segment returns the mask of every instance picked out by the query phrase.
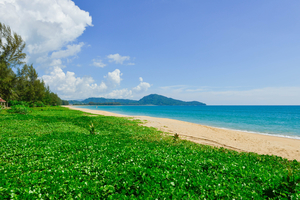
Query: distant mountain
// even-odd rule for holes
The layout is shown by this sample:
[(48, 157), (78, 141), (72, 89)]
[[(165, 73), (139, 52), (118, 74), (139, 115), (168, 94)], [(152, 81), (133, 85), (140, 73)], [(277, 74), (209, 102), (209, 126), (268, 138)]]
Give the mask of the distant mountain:
[(82, 101), (83, 103), (88, 104), (89, 102), (100, 103), (104, 103), (117, 102), (123, 104), (121, 105), (134, 104), (138, 104), (138, 101), (134, 100), (124, 99), (114, 99), (98, 98), (93, 97), (86, 99)]
[(161, 95), (153, 94), (149, 94), (151, 95), (146, 96), (139, 100), (140, 105), (206, 105), (206, 104), (196, 101), (185, 102), (185, 101), (178, 100), (171, 98), (166, 97)]
[(68, 100), (69, 104), (73, 105), (74, 104), (78, 105), (79, 104), (85, 104), (81, 101), (77, 100)]
[(100, 104), (109, 103), (118, 103), (122, 105), (190, 105), (188, 106), (197, 105), (207, 105), (205, 104), (197, 101), (193, 101), (187, 102), (166, 97), (161, 95), (155, 94), (151, 94), (149, 95), (144, 97), (138, 101), (134, 100), (124, 99), (113, 99), (99, 98), (93, 97), (86, 99), (82, 101), (74, 100), (69, 100), (70, 105), (71, 104), (90, 104), (94, 105), (98, 103)]

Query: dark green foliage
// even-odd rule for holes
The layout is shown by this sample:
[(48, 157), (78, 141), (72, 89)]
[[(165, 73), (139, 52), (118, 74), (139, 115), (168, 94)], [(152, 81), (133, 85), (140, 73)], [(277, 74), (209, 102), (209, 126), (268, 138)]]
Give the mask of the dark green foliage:
[[(62, 103), (61, 99), (54, 93), (50, 91), (49, 87), (46, 87), (43, 81), (39, 79), (36, 71), (33, 66), (25, 64), (22, 68), (19, 68), (22, 63), (23, 65), (23, 59), (27, 56), (23, 51), (25, 47), (25, 44), (20, 36), (15, 33), (12, 33), (9, 27), (4, 25), (5, 24), (0, 23), (0, 96), (7, 101), (15, 100), (28, 102), (33, 107), (37, 105), (39, 106), (43, 105), (40, 102), (47, 105), (61, 105)], [(17, 74), (11, 69), (17, 65)]]
[(8, 110), (8, 112), (12, 113), (25, 114), (25, 115), (29, 113), (30, 111), (29, 107), (27, 107), (23, 105), (14, 105), (16, 106), (12, 106), (11, 109)]
[(16, 81), (16, 76), (12, 69), (8, 67), (5, 63), (5, 62), (0, 60), (0, 97), (5, 100), (7, 101), (18, 97), (15, 87), (14, 88)]
[[(62, 104), (62, 100), (54, 93), (50, 91), (49, 87), (45, 86), (44, 82), (39, 79), (36, 71), (32, 66), (24, 65), (22, 69), (18, 68), (18, 72), (17, 75), (13, 72), (11, 68), (10, 68), (2, 62), (0, 65), (0, 96), (4, 99), (10, 102), (14, 101), (19, 102), (19, 101), (26, 102), (32, 107), (40, 107), (45, 105), (53, 105), (53, 106)], [(68, 103), (65, 101), (63, 102), (66, 104)]]
[(21, 36), (15, 33), (12, 33), (11, 28), (1, 23), (0, 24), (0, 63), (2, 63), (2, 62), (6, 65), (10, 67), (18, 65), (23, 64), (23, 60), (26, 56), (26, 55), (23, 51), (25, 47), (25, 43), (22, 39)]
[(62, 104), (62, 100), (58, 97), (58, 95), (52, 92), (50, 93), (50, 97), (51, 101), (50, 99), (50, 105), (54, 106), (61, 105)]
[(43, 100), (44, 104), (53, 106), (62, 105), (62, 101), (58, 96), (58, 95), (50, 91), (49, 85), (48, 87), (45, 87), (45, 94)]
[(39, 101), (35, 102), (30, 103), (30, 107), (44, 107), (45, 106), (43, 102)]
[(45, 106), (43, 102), (39, 101), (38, 100), (35, 104), (35, 107), (44, 107)]
[(12, 100), (8, 102), (8, 105), (9, 107), (18, 105), (22, 105), (28, 107), (43, 107), (45, 106), (43, 102), (42, 101), (32, 102), (28, 103), (27, 101), (22, 101)]
[(278, 197), (284, 197), (288, 199), (293, 199), (293, 195), (291, 194), (297, 193), (299, 192), (300, 178), (299, 172), (297, 175), (293, 173), (291, 169), (289, 167), (288, 172), (288, 174), (282, 178), (283, 179), (274, 186), (267, 188), (264, 192), (265, 197), (273, 198)]
[(69, 102), (66, 100), (62, 100), (62, 104), (60, 105), (69, 105)]
[(10, 100), (12, 101), (8, 101), (8, 106), (10, 107), (18, 105), (22, 105), (26, 107), (29, 107), (29, 103), (24, 101)]
[[(280, 157), (247, 153), (240, 153), (222, 148), (215, 148), (178, 139), (173, 143), (173, 136), (166, 136), (155, 129), (141, 126), (138, 121), (133, 121), (123, 118), (96, 116), (65, 108), (57, 107), (45, 107), (41, 108), (33, 108), (32, 112), (26, 115), (4, 113), (0, 114), (0, 198), (5, 199), (125, 199), (267, 199), (300, 199), (300, 185), (297, 183), (300, 177), (300, 163), (296, 161), (290, 162)], [(98, 134), (90, 134), (92, 122)]]
[(38, 75), (36, 71), (31, 64), (30, 66), (25, 64), (22, 68), (23, 69), (18, 69), (17, 76), (16, 88), (18, 92), (19, 100), (30, 102), (33, 104), (38, 101), (43, 101), (43, 99), (45, 95), (45, 90), (46, 90), (44, 82), (38, 79)]

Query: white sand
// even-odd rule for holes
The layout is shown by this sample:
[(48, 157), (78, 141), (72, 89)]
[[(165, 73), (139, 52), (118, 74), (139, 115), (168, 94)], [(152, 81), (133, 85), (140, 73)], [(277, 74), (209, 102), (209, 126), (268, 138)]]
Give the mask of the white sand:
[(154, 127), (159, 130), (173, 134), (177, 133), (180, 138), (189, 140), (197, 143), (219, 147), (223, 147), (228, 149), (232, 149), (237, 151), (250, 152), (254, 152), (260, 154), (264, 154), (275, 155), (292, 160), (297, 159), (295, 160), (300, 161), (300, 140), (266, 135), (231, 130), (216, 128), (192, 123), (176, 120), (165, 118), (159, 118), (144, 116), (127, 116), (104, 111), (94, 110), (79, 108), (72, 106), (65, 106), (73, 109), (83, 111), (89, 113), (103, 115), (107, 116), (126, 117), (131, 117), (142, 121), (147, 120), (144, 126)]

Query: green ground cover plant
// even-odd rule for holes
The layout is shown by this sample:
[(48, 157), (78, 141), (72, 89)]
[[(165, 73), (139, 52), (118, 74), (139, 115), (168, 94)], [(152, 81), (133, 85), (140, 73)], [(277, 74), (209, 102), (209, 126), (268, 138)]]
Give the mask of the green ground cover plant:
[(139, 126), (143, 122), (114, 117), (97, 116), (61, 107), (34, 108), (26, 115), (15, 113), (8, 113), (6, 109), (0, 113), (0, 199), (269, 199), (300, 199), (300, 163), (296, 161), (290, 161), (276, 156), (260, 155), (253, 153), (239, 153), (235, 151), (198, 144), (176, 138), (172, 135), (167, 135), (153, 128)]
[(14, 105), (16, 106), (12, 106), (11, 109), (8, 109), (9, 114), (10, 113), (14, 113), (25, 114), (25, 115), (29, 113), (31, 110), (30, 108), (23, 105)]

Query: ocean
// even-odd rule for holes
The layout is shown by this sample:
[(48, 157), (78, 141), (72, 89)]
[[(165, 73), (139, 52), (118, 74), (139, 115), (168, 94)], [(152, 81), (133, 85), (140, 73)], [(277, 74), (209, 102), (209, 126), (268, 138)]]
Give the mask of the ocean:
[(125, 115), (140, 116), (149, 116), (154, 117), (175, 119), (209, 126), (228, 129), (264, 134), (297, 139), (300, 139), (300, 106), (77, 106), (77, 107), (95, 110), (101, 110)]

